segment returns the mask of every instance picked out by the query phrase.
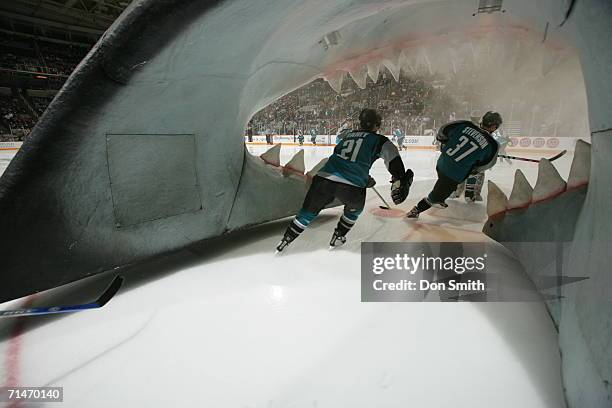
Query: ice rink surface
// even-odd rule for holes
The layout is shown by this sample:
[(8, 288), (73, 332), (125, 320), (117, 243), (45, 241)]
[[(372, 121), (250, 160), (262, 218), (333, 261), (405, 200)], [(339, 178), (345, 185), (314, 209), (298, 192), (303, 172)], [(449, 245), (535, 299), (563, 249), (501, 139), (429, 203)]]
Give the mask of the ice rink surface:
[(0, 174), (2, 174), (15, 154), (15, 151), (4, 150), (0, 150)]
[[(328, 243), (341, 209), (328, 209), (279, 257), (273, 251), (289, 219), (281, 220), (191, 247), (166, 256), (120, 270), (127, 282), (117, 296), (102, 310), (59, 316), (0, 320), (0, 386), (64, 386), (64, 407), (164, 407), (311, 408), (334, 407), (484, 407), (565, 407), (556, 334), (543, 303), (360, 303), (360, 241), (488, 241), (480, 231), (486, 218), (485, 204), (452, 200), (447, 210), (432, 210), (417, 221), (375, 215), (381, 201), (369, 191), (366, 208), (343, 248), (328, 252)], [(7, 304), (4, 308), (25, 304), (46, 305), (94, 298), (115, 273), (106, 273), (82, 282)], [(425, 150), (402, 151), (404, 163), (415, 171), (415, 182), (408, 200), (397, 208), (407, 211), (434, 185), (436, 152)], [(502, 163), (486, 174), (509, 195), (515, 169), (522, 169), (533, 186), (537, 176), (537, 164), (515, 162), (511, 165)], [(371, 171), (380, 192), (389, 200), (389, 176), (380, 160)], [(332, 151), (331, 147), (304, 147), (307, 170)], [(562, 176), (567, 179), (571, 158), (571, 153), (554, 163)], [(281, 163), (287, 163), (299, 147), (282, 147)], [(13, 153), (0, 152), (0, 172), (5, 168)], [(267, 146), (248, 146), (253, 155), (263, 153)], [(512, 257), (500, 247), (500, 256)]]

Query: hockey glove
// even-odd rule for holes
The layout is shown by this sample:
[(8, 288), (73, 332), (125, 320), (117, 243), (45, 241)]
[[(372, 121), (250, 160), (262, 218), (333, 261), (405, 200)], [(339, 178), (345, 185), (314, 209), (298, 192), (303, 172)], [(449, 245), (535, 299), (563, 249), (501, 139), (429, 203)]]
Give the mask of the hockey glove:
[(409, 193), (410, 187), (413, 181), (414, 174), (412, 170), (408, 169), (405, 174), (401, 179), (392, 180), (391, 189), (391, 196), (395, 204), (399, 204), (403, 202), (407, 197)]
[(366, 186), (366, 188), (371, 188), (375, 186), (377, 181), (370, 176), (368, 176), (368, 180)]

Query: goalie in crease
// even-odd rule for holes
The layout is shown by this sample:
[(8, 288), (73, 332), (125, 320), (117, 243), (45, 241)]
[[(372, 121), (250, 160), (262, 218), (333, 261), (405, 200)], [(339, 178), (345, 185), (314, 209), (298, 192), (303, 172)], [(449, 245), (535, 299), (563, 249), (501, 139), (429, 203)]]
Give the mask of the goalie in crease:
[(502, 119), (500, 113), (489, 111), (482, 118), (479, 125), (466, 120), (451, 122), (441, 127), (438, 131), (436, 138), (440, 143), (440, 155), (436, 167), (438, 178), (431, 192), (406, 214), (408, 218), (418, 218), (420, 214), (433, 206), (447, 207), (445, 200), (450, 197), (452, 193), (456, 191), (458, 185), (465, 181), (468, 177), (477, 175), (490, 168), (496, 163), (499, 145), (492, 135), (502, 124)]
[(386, 137), (377, 133), (381, 125), (382, 119), (377, 110), (365, 108), (361, 111), (359, 117), (360, 129), (345, 133), (326, 163), (318, 172), (313, 179), (301, 209), (289, 225), (276, 249), (280, 252), (301, 234), (317, 216), (321, 210), (336, 200), (344, 204), (344, 211), (333, 233), (330, 243), (331, 248), (346, 243), (346, 235), (355, 224), (365, 205), (366, 188), (373, 187), (376, 182), (369, 175), (370, 168), (378, 158), (383, 158), (387, 169), (392, 175), (391, 195), (395, 205), (403, 202), (407, 197), (413, 178), (413, 170), (406, 170), (396, 146)]

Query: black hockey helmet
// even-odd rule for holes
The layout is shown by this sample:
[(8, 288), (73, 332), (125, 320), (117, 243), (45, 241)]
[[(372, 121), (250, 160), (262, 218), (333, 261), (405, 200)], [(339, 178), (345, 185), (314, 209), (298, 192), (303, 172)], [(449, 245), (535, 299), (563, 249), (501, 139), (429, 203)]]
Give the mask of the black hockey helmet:
[(503, 123), (501, 115), (499, 113), (491, 111), (487, 111), (482, 118), (481, 123), (483, 127), (489, 127), (497, 125), (496, 126), (498, 127)]
[(380, 114), (374, 109), (366, 108), (361, 111), (359, 115), (359, 119), (360, 127), (365, 130), (373, 130), (374, 127), (380, 127), (382, 122), (382, 118)]

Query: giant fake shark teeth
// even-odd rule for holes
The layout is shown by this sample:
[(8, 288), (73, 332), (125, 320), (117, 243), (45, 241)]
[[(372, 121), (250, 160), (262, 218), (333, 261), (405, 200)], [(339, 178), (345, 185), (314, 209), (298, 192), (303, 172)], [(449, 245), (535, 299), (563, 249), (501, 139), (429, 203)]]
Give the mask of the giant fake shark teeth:
[(532, 195), (532, 203), (534, 203), (551, 198), (565, 191), (566, 187), (566, 183), (565, 182), (551, 162), (544, 158), (540, 160), (538, 167), (538, 177)]
[(394, 78), (396, 82), (399, 82), (400, 76), (400, 68), (401, 70), (400, 61), (400, 52), (392, 52), (383, 59), (382, 63), (388, 70)]
[(325, 76), (324, 78), (328, 83), (333, 90), (337, 93), (341, 92), (342, 85), (345, 74), (343, 71), (335, 71), (335, 72), (329, 75), (330, 76)]
[(575, 147), (574, 156), (571, 166), (567, 184), (568, 189), (579, 187), (583, 185), (588, 184), (590, 175), (591, 159), (591, 144), (588, 143), (582, 140), (578, 140)]
[(529, 183), (525, 176), (521, 170), (517, 169), (515, 175), (513, 187), (510, 196), (508, 204), (508, 209), (524, 208), (530, 205), (532, 199), (533, 189)]
[(488, 215), (496, 214), (500, 211), (530, 207), (531, 204), (540, 202), (554, 197), (569, 189), (577, 188), (588, 184), (590, 175), (591, 153), (591, 145), (583, 140), (577, 140), (567, 184), (552, 164), (548, 159), (541, 159), (538, 165), (538, 176), (535, 187), (532, 187), (521, 170), (516, 170), (512, 191), (504, 209), (502, 209), (503, 205), (502, 192), (494, 183), (489, 184), (489, 192), (487, 204)]
[[(525, 69), (546, 76), (568, 56), (567, 50), (538, 42), (517, 41), (516, 38), (498, 33), (490, 33), (480, 38), (463, 37), (451, 39), (449, 46), (449, 39), (442, 36), (427, 44), (417, 43), (383, 46), (371, 52), (371, 59), (364, 61), (368, 56), (360, 55), (342, 62), (322, 75), (336, 93), (341, 93), (344, 78), (347, 72), (360, 89), (365, 89), (367, 76), (376, 84), (380, 76), (381, 66), (385, 66), (393, 78), (399, 82), (402, 69), (408, 75), (417, 74), (418, 70), (426, 69), (431, 74), (457, 72), (460, 65), (480, 65), (511, 66), (514, 72)], [(538, 55), (537, 61), (533, 58)]]
[(297, 152), (293, 157), (283, 168), (283, 175), (297, 174), (302, 175), (304, 174), (305, 170), (304, 153), (303, 149)]
[(366, 88), (366, 84), (368, 72), (366, 66), (362, 66), (361, 68), (349, 70), (349, 74), (353, 80), (361, 90)]
[(305, 174), (306, 168), (305, 167), (304, 150), (300, 149), (292, 158), (292, 159), (283, 166), (281, 166), (280, 161), (281, 144), (277, 144), (259, 156), (267, 165), (279, 168), (285, 178), (292, 175), (305, 176), (309, 179), (312, 179), (324, 165), (327, 162), (327, 158), (323, 159), (308, 172)]
[(366, 64), (367, 70), (368, 75), (372, 81), (376, 83), (377, 82), (379, 77), (381, 61), (371, 61)]
[(501, 189), (493, 182), (489, 180), (488, 183), (487, 213), (488, 217), (491, 217), (501, 213), (505, 212), (508, 206), (508, 199)]
[(280, 155), (281, 145), (277, 144), (262, 154), (260, 156), (261, 159), (268, 164), (273, 165), (271, 166), (279, 167), (280, 165)]

